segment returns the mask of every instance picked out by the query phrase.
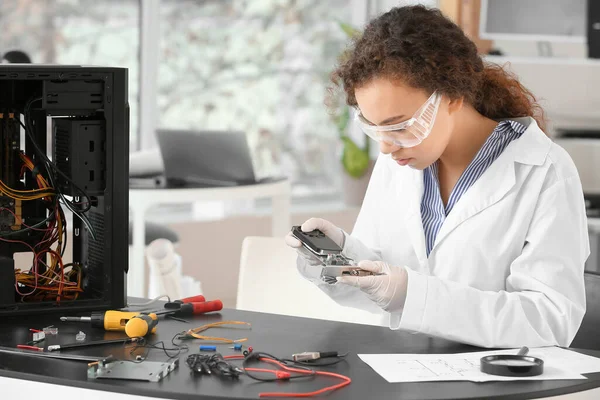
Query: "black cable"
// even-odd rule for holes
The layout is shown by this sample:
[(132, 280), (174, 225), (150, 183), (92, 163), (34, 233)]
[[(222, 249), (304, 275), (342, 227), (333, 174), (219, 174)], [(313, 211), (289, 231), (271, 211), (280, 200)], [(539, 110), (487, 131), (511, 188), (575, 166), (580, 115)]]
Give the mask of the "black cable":
[(296, 361), (289, 359), (282, 359), (283, 362), (288, 365), (292, 364), (294, 365), (298, 365), (312, 367), (319, 367), (332, 366), (340, 363), (347, 360), (344, 358), (348, 355), (346, 354), (335, 356), (337, 357), (328, 357), (331, 358), (336, 358), (333, 360), (324, 361), (328, 358), (323, 358), (315, 360), (309, 361)]
[[(19, 119), (19, 123), (24, 129), (39, 156), (42, 158), (43, 164), (47, 172), (50, 183), (63, 202), (73, 213), (75, 215), (81, 219), (88, 229), (93, 239), (96, 240), (95, 231), (88, 218), (84, 213), (91, 209), (91, 199), (87, 193), (77, 185), (53, 163), (39, 147), (36, 142), (32, 131)], [(62, 176), (84, 195), (87, 198), (86, 205), (83, 209), (76, 209), (79, 207), (66, 198), (58, 186), (53, 171), (57, 172)], [(30, 115), (29, 109), (32, 103), (41, 99), (41, 97), (30, 100), (25, 107), (24, 114), (26, 122), (31, 126), (33, 125)]]
[(203, 374), (211, 374), (215, 372), (222, 377), (237, 378), (244, 372), (242, 369), (224, 359), (220, 353), (210, 354), (198, 354), (192, 354), (187, 357), (186, 362), (188, 366), (194, 373)]
[[(248, 363), (253, 361), (260, 362), (260, 358), (269, 358), (279, 362), (283, 364), (289, 365), (285, 361), (267, 353), (259, 352), (252, 352), (245, 357), (242, 364), (245, 374), (252, 379), (263, 382), (272, 382), (282, 380), (276, 377), (270, 378), (265, 378), (257, 375), (253, 372), (248, 370)], [(304, 378), (305, 379), (310, 378), (314, 378), (316, 375), (315, 371), (310, 368), (300, 365), (298, 365), (294, 368), (303, 369), (311, 372), (311, 374), (293, 375), (288, 378), (288, 380)]]
[[(145, 361), (148, 357), (150, 350), (154, 349), (161, 350), (165, 353), (169, 360), (180, 356), (181, 353), (189, 351), (189, 347), (186, 345), (179, 345), (173, 342), (178, 334), (171, 339), (174, 346), (173, 348), (166, 347), (164, 341), (160, 341), (153, 343), (147, 343), (146, 339), (142, 338), (137, 342), (134, 343), (133, 346), (127, 346), (131, 348), (130, 355), (133, 355), (137, 350), (141, 349), (145, 349), (144, 353), (140, 357), (136, 357), (136, 360), (127, 360), (135, 363), (139, 363)], [(169, 352), (176, 352), (173, 354), (169, 354)]]
[[(19, 120), (20, 124), (24, 126), (26, 133), (29, 137), (35, 149), (38, 154), (45, 162), (47, 166), (49, 166), (66, 180), (76, 189), (87, 199), (87, 206), (79, 211), (83, 213), (89, 211), (91, 208), (91, 199), (89, 195), (82, 189), (68, 176), (59, 169), (56, 164), (51, 161), (47, 156), (39, 147), (36, 142), (35, 138), (32, 132)], [(32, 126), (33, 125), (31, 120), (30, 109), (33, 103), (42, 100), (42, 97), (30, 99), (26, 105), (24, 111), (25, 118), (28, 123)], [(58, 187), (54, 189), (58, 191)]]
[(58, 207), (60, 217), (63, 223), (63, 234), (64, 238), (63, 241), (63, 245), (61, 253), (61, 257), (63, 257), (67, 247), (68, 242), (67, 221), (64, 212), (61, 207)]
[(172, 338), (171, 341), (174, 347), (183, 347), (188, 348), (188, 346), (187, 345), (179, 344), (175, 343), (175, 340), (180, 340), (178, 341), (182, 342), (185, 340), (186, 340), (183, 336), (187, 333), (184, 331), (185, 332), (180, 332), (175, 334)]

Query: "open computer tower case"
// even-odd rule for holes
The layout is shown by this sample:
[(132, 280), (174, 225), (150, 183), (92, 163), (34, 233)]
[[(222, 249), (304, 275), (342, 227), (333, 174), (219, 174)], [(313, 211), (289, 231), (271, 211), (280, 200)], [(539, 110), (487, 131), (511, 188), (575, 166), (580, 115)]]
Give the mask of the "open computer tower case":
[(0, 64), (0, 316), (58, 311), (63, 313), (124, 307), (126, 297), (126, 278), (128, 254), (128, 184), (129, 116), (127, 81), (127, 69), (78, 66)]

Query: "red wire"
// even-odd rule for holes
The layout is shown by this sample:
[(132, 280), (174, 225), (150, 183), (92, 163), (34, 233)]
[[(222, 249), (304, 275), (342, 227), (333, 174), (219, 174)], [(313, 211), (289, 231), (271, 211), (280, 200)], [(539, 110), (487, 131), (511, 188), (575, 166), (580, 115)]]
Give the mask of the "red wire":
[(38, 351), (43, 351), (44, 349), (39, 347), (26, 345), (17, 345), (17, 348), (22, 349)]
[(15, 282), (15, 289), (17, 293), (23, 297), (28, 296), (32, 294), (37, 290), (38, 284), (37, 264), (36, 259), (36, 255), (37, 255), (34, 248), (32, 247), (27, 243), (23, 241), (17, 240), (12, 240), (8, 239), (0, 238), (0, 241), (8, 242), (13, 243), (18, 243), (23, 244), (31, 249), (31, 251), (34, 255), (34, 264), (33, 266), (35, 278), (35, 286), (31, 292), (27, 293), (21, 293), (18, 288), (18, 282)]
[[(324, 371), (320, 371), (301, 369), (290, 367), (276, 360), (268, 358), (262, 357), (258, 360), (277, 365), (284, 370), (288, 372), (293, 372), (306, 375), (317, 375), (333, 377), (343, 380), (343, 382), (311, 392), (302, 393), (268, 392), (259, 393), (259, 397), (313, 397), (327, 392), (336, 390), (345, 387), (351, 383), (351, 378), (343, 375)], [(247, 370), (259, 372), (269, 372), (277, 375), (279, 371), (267, 369), (253, 368), (246, 368)], [(244, 359), (245, 356), (233, 355), (231, 356), (225, 356), (224, 359)]]
[[(76, 286), (78, 282), (63, 281), (63, 284), (69, 286)], [(57, 282), (61, 279), (60, 275), (56, 272), (54, 271), (50, 271), (56, 278), (57, 279), (52, 279)], [(40, 260), (37, 261), (39, 262), (49, 270), (50, 270), (50, 266), (47, 265), (44, 261)]]
[[(60, 280), (58, 281), (59, 285), (57, 296), (57, 301), (60, 302), (60, 300), (63, 288), (64, 280), (64, 264), (60, 255), (60, 254), (55, 251), (51, 249), (46, 249), (36, 255), (36, 266), (38, 261), (37, 259), (43, 254), (48, 253), (49, 253), (57, 258), (59, 265), (61, 274), (60, 276)], [(36, 275), (37, 273), (37, 267), (36, 269)]]

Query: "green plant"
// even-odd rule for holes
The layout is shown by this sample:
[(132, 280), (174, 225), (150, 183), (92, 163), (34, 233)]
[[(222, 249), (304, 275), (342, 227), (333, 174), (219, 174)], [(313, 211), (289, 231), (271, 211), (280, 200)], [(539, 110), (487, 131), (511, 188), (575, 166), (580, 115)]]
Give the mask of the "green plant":
[[(355, 178), (361, 178), (369, 167), (370, 155), (370, 141), (365, 137), (364, 145), (361, 147), (350, 138), (347, 133), (350, 120), (350, 108), (343, 102), (336, 107), (333, 117), (339, 136), (343, 144), (343, 150), (341, 160), (344, 170), (351, 176)], [(338, 21), (339, 26), (346, 34), (350, 38), (360, 34), (358, 30), (346, 23)], [(343, 61), (345, 54), (340, 55), (340, 61)]]

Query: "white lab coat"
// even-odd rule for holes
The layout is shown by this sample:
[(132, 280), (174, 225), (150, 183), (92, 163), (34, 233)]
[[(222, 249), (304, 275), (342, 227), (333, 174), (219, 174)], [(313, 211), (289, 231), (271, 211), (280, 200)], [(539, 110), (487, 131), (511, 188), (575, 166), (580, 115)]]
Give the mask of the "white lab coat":
[(510, 347), (555, 345), (568, 346), (578, 330), (585, 312), (584, 264), (589, 254), (589, 243), (586, 214), (581, 184), (576, 168), (569, 155), (545, 135), (532, 118), (513, 118), (528, 127), (520, 138), (512, 142), (457, 203), (444, 221), (431, 252), (427, 258), (420, 208), (423, 191), (423, 172), (399, 166), (388, 156), (380, 154), (352, 235), (346, 235), (344, 254), (356, 260), (382, 260), (392, 265), (407, 266), (409, 284), (403, 312), (390, 314), (380, 309), (356, 288), (341, 284), (329, 285), (318, 280), (320, 268), (307, 266), (300, 258), (298, 264), (299, 271), (341, 305), (366, 310), (381, 316), (382, 323), (393, 329), (403, 329), (484, 347)]

